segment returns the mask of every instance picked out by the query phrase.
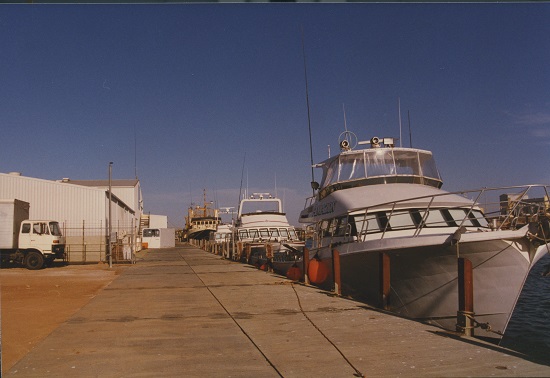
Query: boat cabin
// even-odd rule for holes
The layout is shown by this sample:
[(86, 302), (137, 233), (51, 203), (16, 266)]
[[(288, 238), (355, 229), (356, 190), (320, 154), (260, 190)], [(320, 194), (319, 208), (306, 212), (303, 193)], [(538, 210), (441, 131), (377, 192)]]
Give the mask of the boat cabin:
[[(334, 191), (360, 186), (396, 183), (409, 183), (426, 185), (438, 188), (442, 187), (442, 180), (437, 169), (434, 159), (430, 151), (407, 148), (396, 148), (380, 147), (380, 143), (374, 144), (370, 143), (376, 147), (368, 149), (342, 151), (339, 155), (314, 165), (323, 169), (323, 177), (320, 184), (319, 199), (323, 198)], [(370, 140), (378, 140), (378, 137)]]

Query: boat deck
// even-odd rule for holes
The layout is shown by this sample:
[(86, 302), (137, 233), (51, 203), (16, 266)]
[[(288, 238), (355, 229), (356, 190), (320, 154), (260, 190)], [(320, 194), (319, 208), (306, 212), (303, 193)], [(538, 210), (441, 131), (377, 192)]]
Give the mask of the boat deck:
[(550, 376), (550, 361), (537, 361), (475, 338), (461, 338), (438, 328), (378, 311), (360, 303), (333, 295), (242, 264), (230, 261), (188, 245), (180, 245), (173, 248), (140, 252), (136, 265), (124, 270), (112, 283), (40, 343), (11, 369), (6, 376), (173, 376), (308, 377), (331, 376)]

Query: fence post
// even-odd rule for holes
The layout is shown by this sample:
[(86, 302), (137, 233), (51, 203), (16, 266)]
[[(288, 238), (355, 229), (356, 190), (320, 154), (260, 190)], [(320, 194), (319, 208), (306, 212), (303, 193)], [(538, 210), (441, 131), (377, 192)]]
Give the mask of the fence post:
[(85, 221), (83, 218), (82, 223), (82, 252), (82, 260), (84, 264), (86, 261), (86, 252), (85, 233)]

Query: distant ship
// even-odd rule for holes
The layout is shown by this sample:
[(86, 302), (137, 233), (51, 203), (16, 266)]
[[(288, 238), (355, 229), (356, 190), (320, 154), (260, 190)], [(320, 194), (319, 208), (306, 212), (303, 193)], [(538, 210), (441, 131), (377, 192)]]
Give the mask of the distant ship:
[(206, 201), (206, 189), (203, 192), (203, 205), (202, 207), (198, 205), (194, 206), (193, 205), (188, 208), (188, 214), (185, 218), (184, 240), (208, 240), (211, 232), (215, 232), (218, 226), (221, 222), (221, 218), (219, 215), (219, 210), (209, 207), (214, 203)]
[[(440, 189), (443, 183), (431, 152), (419, 149), (395, 147), (393, 138), (373, 138), (356, 144), (370, 144), (370, 148), (355, 149), (347, 136), (340, 140), (340, 153), (316, 165), (324, 172), (320, 183), (313, 182), (314, 195), (308, 199), (298, 221), (314, 227), (313, 237), (308, 241), (310, 265), (325, 272), (321, 275), (315, 272), (316, 284), (330, 288), (334, 281), (334, 254), (338, 252), (342, 292), (403, 316), (432, 323), (451, 330), (462, 330), (456, 319), (459, 305), (457, 257), (469, 259), (473, 267), (473, 312), (464, 315), (472, 318), (474, 326), (493, 331), (489, 336), (499, 338), (503, 335), (529, 272), (538, 260), (549, 251), (550, 236), (548, 198), (549, 186), (532, 185), (450, 193)], [(500, 201), (498, 193), (515, 193), (511, 202)], [(494, 220), (486, 214), (486, 210), (494, 210)], [(531, 199), (534, 194), (542, 198), (538, 202)]]

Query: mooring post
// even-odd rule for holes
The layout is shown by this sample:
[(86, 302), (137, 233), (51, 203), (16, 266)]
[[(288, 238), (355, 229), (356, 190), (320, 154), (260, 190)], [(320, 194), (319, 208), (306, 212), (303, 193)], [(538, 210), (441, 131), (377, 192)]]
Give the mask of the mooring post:
[(390, 257), (386, 253), (380, 252), (379, 255), (379, 267), (380, 289), (380, 307), (385, 310), (389, 309), (390, 297)]
[(303, 265), (304, 283), (307, 285), (311, 284), (310, 283), (308, 272), (309, 262), (309, 249), (306, 247), (304, 247), (303, 252)]
[(338, 251), (339, 250), (333, 249), (333, 274), (334, 280), (335, 292), (338, 296), (342, 295), (341, 284), (341, 278), (340, 259), (340, 255)]
[(473, 317), (474, 313), (473, 292), (473, 270), (471, 261), (465, 258), (458, 258), (458, 289), (459, 309), (457, 313), (457, 331), (461, 332), (466, 336), (474, 336)]

